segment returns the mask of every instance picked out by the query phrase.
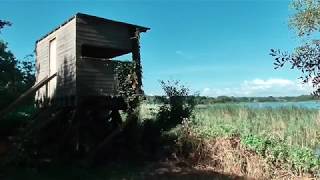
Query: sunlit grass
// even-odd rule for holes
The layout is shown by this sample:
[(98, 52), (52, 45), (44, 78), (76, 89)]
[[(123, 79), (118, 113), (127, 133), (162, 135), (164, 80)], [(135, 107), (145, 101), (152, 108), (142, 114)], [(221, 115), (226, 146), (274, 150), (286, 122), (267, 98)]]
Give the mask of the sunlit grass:
[(308, 147), (313, 148), (317, 146), (320, 131), (319, 127), (320, 123), (320, 114), (318, 110), (305, 109), (293, 107), (254, 109), (246, 107), (233, 105), (218, 105), (214, 106), (209, 106), (196, 109), (194, 121), (194, 128), (198, 133), (206, 136), (210, 136), (234, 134), (246, 135), (251, 134), (261, 136), (265, 136), (278, 138), (284, 141), (288, 144), (303, 147)]
[[(196, 107), (192, 124), (193, 129), (198, 133), (203, 136), (211, 137), (216, 136), (227, 136), (232, 134), (249, 135), (255, 135), (265, 137), (270, 137), (279, 139), (290, 145), (302, 147), (316, 148), (319, 144), (320, 130), (320, 111), (313, 109), (308, 109), (295, 107), (267, 108), (251, 108), (235, 104), (217, 104), (213, 105), (201, 105)], [(155, 115), (160, 105), (150, 104), (143, 104), (141, 107), (141, 113), (142, 119), (150, 119)]]

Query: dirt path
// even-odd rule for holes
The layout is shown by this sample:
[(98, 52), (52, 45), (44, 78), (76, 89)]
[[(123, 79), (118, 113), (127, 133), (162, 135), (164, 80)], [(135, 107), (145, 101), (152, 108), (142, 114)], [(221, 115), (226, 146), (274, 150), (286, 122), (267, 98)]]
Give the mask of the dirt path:
[(213, 170), (208, 169), (204, 169), (194, 168), (183, 162), (162, 162), (149, 167), (149, 169), (145, 175), (144, 174), (144, 179), (166, 180), (196, 180), (245, 180), (249, 179), (249, 178), (233, 175), (217, 172)]

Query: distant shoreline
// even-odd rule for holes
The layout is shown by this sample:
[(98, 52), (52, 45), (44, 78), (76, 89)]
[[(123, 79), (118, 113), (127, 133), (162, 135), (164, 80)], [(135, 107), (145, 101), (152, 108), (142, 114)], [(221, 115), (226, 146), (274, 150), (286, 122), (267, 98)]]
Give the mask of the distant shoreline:
[[(224, 96), (213, 97), (199, 96), (194, 96), (195, 100), (198, 104), (204, 104), (225, 103), (229, 103), (256, 102), (298, 102), (311, 101), (315, 101), (320, 100), (319, 98), (311, 95), (302, 95), (298, 96), (291, 96), (275, 97), (271, 96), (265, 97), (244, 97)], [(147, 103), (152, 103), (156, 104), (161, 103), (161, 99), (166, 98), (163, 96), (146, 96), (146, 99)]]

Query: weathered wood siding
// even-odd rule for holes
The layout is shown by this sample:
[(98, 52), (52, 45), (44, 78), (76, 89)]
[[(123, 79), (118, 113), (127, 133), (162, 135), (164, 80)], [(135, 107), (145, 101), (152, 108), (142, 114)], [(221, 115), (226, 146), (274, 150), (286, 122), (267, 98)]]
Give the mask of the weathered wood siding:
[[(43, 101), (47, 99), (61, 102), (69, 101), (71, 96), (72, 105), (76, 105), (78, 97), (105, 96), (114, 96), (118, 95), (117, 88), (117, 79), (115, 69), (118, 62), (106, 60), (117, 56), (132, 52), (134, 44), (132, 38), (135, 29), (139, 27), (141, 31), (145, 32), (148, 28), (133, 25), (100, 18), (93, 16), (82, 14), (78, 14), (65, 23), (36, 43), (36, 60), (37, 72), (36, 77), (38, 82), (49, 76), (50, 66), (49, 60), (50, 58), (50, 41), (56, 39), (57, 78), (57, 87), (54, 95), (48, 95), (48, 87), (41, 88), (36, 94), (36, 100)], [(104, 59), (97, 59), (98, 57)]]
[(108, 22), (103, 21), (88, 17), (80, 16), (75, 19), (77, 19), (77, 52), (81, 53), (81, 46), (85, 44), (94, 46), (112, 48), (127, 51), (131, 51), (131, 45), (129, 29), (127, 25), (123, 24)]
[(77, 95), (82, 97), (87, 96), (112, 96), (117, 95), (117, 83), (114, 70), (116, 63), (112, 61), (106, 61), (98, 60), (94, 58), (89, 58), (82, 57), (82, 46), (85, 45), (93, 46), (97, 47), (110, 48), (124, 52), (131, 52), (131, 45), (130, 34), (129, 30), (128, 25), (102, 21), (91, 17), (80, 16), (76, 18), (77, 22), (76, 28), (77, 32), (76, 46), (77, 45), (76, 51), (77, 55)]
[(78, 59), (77, 78), (77, 95), (82, 97), (89, 96), (112, 96), (117, 95), (117, 85), (116, 74), (115, 69), (117, 65), (117, 61), (107, 60), (103, 60), (91, 58), (87, 58), (81, 57), (83, 58)]
[(58, 99), (67, 96), (75, 96), (76, 88), (76, 19), (74, 18), (41, 40), (37, 42), (36, 47), (36, 70), (37, 68), (36, 77), (36, 83), (40, 81), (44, 78), (49, 75), (49, 44), (51, 40), (55, 38), (57, 43), (56, 47), (57, 59), (57, 85), (56, 92), (53, 96), (55, 97), (47, 97), (47, 87), (41, 88), (36, 94), (36, 100), (42, 101), (46, 98), (53, 99), (53, 98)]

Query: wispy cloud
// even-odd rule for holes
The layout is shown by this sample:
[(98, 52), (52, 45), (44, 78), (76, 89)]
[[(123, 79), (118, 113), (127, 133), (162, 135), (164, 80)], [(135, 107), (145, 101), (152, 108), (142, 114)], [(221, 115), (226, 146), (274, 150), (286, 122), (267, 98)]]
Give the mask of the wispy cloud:
[(186, 59), (194, 59), (194, 56), (190, 54), (180, 50), (176, 50), (175, 53), (176, 54)]
[(311, 84), (301, 84), (301, 82), (278, 78), (271, 78), (265, 80), (261, 79), (247, 80), (243, 81), (242, 83), (238, 85), (233, 87), (217, 88), (210, 88), (208, 87), (203, 89), (201, 95), (208, 96), (220, 96), (224, 95), (231, 96), (284, 96), (292, 96), (305, 94), (309, 94), (313, 91)]

